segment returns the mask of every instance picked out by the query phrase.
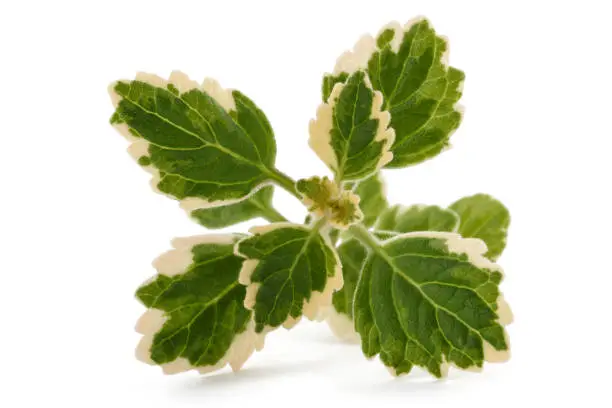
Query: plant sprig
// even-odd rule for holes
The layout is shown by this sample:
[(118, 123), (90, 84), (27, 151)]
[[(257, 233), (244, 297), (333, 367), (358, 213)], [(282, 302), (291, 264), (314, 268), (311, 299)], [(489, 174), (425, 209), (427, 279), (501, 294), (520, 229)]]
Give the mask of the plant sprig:
[[(414, 165), (442, 153), (462, 118), (460, 100), (464, 73), (448, 65), (447, 40), (437, 35), (427, 20), (420, 18), (403, 25), (391, 22), (376, 37), (366, 36), (339, 58), (332, 73), (323, 76), (322, 101), (310, 126), (309, 145), (334, 175), (295, 181), (276, 167), (276, 141), (269, 120), (253, 101), (239, 91), (223, 89), (214, 79), (199, 84), (177, 71), (166, 80), (150, 74), (138, 74), (135, 80), (118, 81), (109, 88), (116, 109), (110, 121), (131, 143), (128, 151), (151, 176), (153, 189), (177, 200), (193, 219), (209, 229), (222, 228), (260, 216), (271, 224), (252, 228), (248, 234), (220, 234), (174, 239), (172, 249), (153, 262), (158, 274), (139, 288), (136, 296), (148, 308), (136, 327), (143, 337), (136, 353), (142, 361), (161, 366), (166, 374), (195, 369), (205, 373), (228, 365), (239, 370), (252, 353), (263, 348), (265, 334), (280, 327), (291, 328), (304, 316), (312, 320), (326, 319), (338, 337), (360, 341), (365, 357), (378, 356), (394, 375), (404, 374), (419, 366), (440, 378), (451, 364), (462, 369), (480, 369), (485, 361), (505, 361), (510, 353), (505, 325), (511, 322), (511, 313), (499, 290), (502, 269), (494, 262), (504, 249), (510, 214), (500, 202), (484, 193), (463, 198), (448, 207), (388, 205), (381, 170)], [(290, 223), (273, 205), (274, 187), (281, 187), (302, 201), (309, 212), (304, 224)]]

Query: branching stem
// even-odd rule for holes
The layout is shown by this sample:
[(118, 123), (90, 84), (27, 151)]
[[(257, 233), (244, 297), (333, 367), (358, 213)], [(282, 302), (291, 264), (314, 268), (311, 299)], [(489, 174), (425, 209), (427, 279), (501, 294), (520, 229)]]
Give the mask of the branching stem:
[(368, 247), (374, 250), (380, 247), (380, 243), (376, 237), (372, 235), (368, 229), (361, 224), (355, 224), (348, 229), (348, 233)]
[(279, 185), (295, 197), (301, 201), (301, 196), (298, 192), (295, 185), (296, 181), (284, 173), (277, 169), (274, 169), (268, 173), (271, 178)]

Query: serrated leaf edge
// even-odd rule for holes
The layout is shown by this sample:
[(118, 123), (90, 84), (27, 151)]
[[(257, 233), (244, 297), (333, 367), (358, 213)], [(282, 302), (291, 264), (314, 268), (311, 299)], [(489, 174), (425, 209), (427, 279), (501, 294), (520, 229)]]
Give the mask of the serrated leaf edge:
[[(425, 21), (430, 22), (425, 16), (417, 16), (402, 26), (398, 21), (393, 21), (383, 26), (375, 36), (368, 34), (364, 35), (357, 41), (352, 50), (346, 51), (338, 57), (334, 68), (331, 75), (337, 76), (343, 73), (349, 75), (359, 70), (365, 70), (367, 73), (368, 63), (374, 53), (381, 50), (377, 44), (376, 39), (385, 31), (389, 29), (394, 30), (394, 36), (390, 43), (391, 48), (394, 53), (398, 52), (402, 41), (405, 34), (415, 25)], [(450, 46), (447, 37), (442, 35), (436, 35), (445, 41), (446, 45), (446, 49), (440, 58), (441, 64), (448, 69), (449, 65)], [(453, 109), (460, 114), (462, 119), (465, 115), (465, 107), (457, 101), (453, 106)], [(460, 81), (457, 85), (456, 90), (462, 94), (464, 81)], [(449, 143), (442, 148), (441, 152), (449, 149), (453, 146)], [(457, 129), (453, 129), (448, 135), (446, 142), (450, 139)], [(434, 149), (439, 145), (435, 145), (430, 148)]]
[[(479, 198), (483, 198), (489, 201), (499, 205), (505, 210), (508, 215), (508, 219), (506, 221), (504, 226), (499, 230), (503, 235), (501, 243), (501, 251), (503, 252), (507, 244), (507, 236), (511, 220), (508, 208), (499, 200), (489, 194), (483, 193), (478, 193), (463, 197), (455, 201), (448, 206), (448, 209), (456, 213), (456, 210), (451, 207), (455, 206), (458, 203), (464, 200)], [(501, 252), (497, 257), (490, 257), (494, 262), (501, 256)], [(460, 225), (460, 223), (457, 228), (458, 232)]]
[[(342, 73), (351, 74), (359, 70), (367, 70), (368, 66), (368, 62), (374, 53), (380, 50), (378, 47), (376, 40), (383, 32), (390, 29), (394, 31), (394, 36), (390, 44), (392, 51), (397, 53), (402, 42), (405, 34), (415, 25), (425, 21), (429, 21), (425, 16), (417, 16), (403, 25), (397, 21), (392, 21), (383, 26), (375, 36), (368, 34), (364, 35), (359, 39), (351, 50), (346, 51), (338, 57), (333, 71), (333, 75), (338, 75)], [(442, 56), (441, 60), (444, 66), (448, 66), (448, 56), (449, 52), (448, 48)], [(445, 39), (447, 39), (443, 36), (439, 36)]]
[[(317, 155), (333, 172), (337, 172), (338, 162), (336, 155), (331, 144), (331, 132), (334, 123), (333, 116), (334, 108), (337, 100), (345, 85), (344, 83), (336, 83), (327, 101), (319, 105), (316, 112), (316, 118), (311, 120), (309, 124), (309, 146)], [(379, 170), (393, 159), (393, 154), (390, 150), (395, 140), (395, 130), (389, 127), (391, 117), (389, 111), (382, 111), (383, 100), (383, 96), (381, 92), (373, 89), (371, 82), (366, 73), (365, 78), (365, 84), (374, 94), (370, 118), (374, 120), (378, 120), (378, 127), (374, 140), (379, 142), (384, 140), (384, 145), (381, 152), (381, 156), (373, 173)]]
[[(460, 234), (449, 232), (423, 231), (425, 232), (410, 232), (397, 235), (384, 241), (385, 245), (394, 240), (400, 240), (404, 238), (417, 238), (415, 237), (442, 239), (445, 241), (448, 251), (461, 255), (466, 255), (470, 263), (479, 268), (487, 269), (501, 273), (503, 277), (503, 270), (499, 265), (484, 257), (484, 255), (487, 251), (487, 246), (482, 240), (474, 238), (463, 238)], [(492, 363), (499, 363), (508, 361), (510, 357), (510, 352), (511, 348), (507, 332), (504, 328), (504, 335), (506, 344), (508, 345), (507, 350), (497, 350), (483, 339), (483, 347), (484, 361)], [(497, 307), (496, 313), (498, 316), (497, 323), (504, 327), (512, 323), (513, 319), (512, 312), (501, 291), (496, 301)], [(448, 362), (444, 362), (441, 367), (442, 378), (446, 376), (448, 372), (448, 368), (455, 365)], [(482, 367), (473, 366), (466, 369), (460, 369), (464, 371), (471, 371), (480, 372)], [(398, 375), (394, 368), (386, 366), (389, 372), (395, 376), (403, 375), (403, 373)]]
[[(175, 374), (191, 370), (196, 370), (202, 374), (216, 371), (228, 365), (234, 372), (239, 371), (254, 351), (263, 350), (265, 333), (255, 333), (255, 324), (252, 317), (245, 330), (237, 335), (223, 357), (216, 364), (205, 366), (193, 366), (185, 357), (179, 357), (171, 362), (159, 365), (165, 374)], [(206, 244), (218, 244), (227, 245), (234, 244), (243, 235), (233, 234), (211, 234), (189, 237), (176, 238), (171, 241), (173, 248), (161, 255), (153, 261), (153, 265), (159, 275), (171, 277), (183, 274), (193, 262), (193, 254), (191, 250), (195, 245)], [(150, 356), (150, 350), (153, 344), (154, 335), (161, 330), (167, 319), (165, 311), (150, 307), (138, 320), (135, 327), (136, 332), (143, 335), (136, 348), (135, 355), (138, 360), (150, 365), (158, 365)], [(143, 286), (155, 280), (157, 275), (155, 275), (140, 285)]]
[[(181, 71), (172, 71), (168, 80), (153, 74), (141, 72), (137, 73), (134, 80), (147, 83), (153, 86), (166, 89), (170, 85), (174, 86), (181, 94), (197, 88), (211, 97), (228, 112), (236, 110), (235, 100), (232, 94), (233, 90), (224, 88), (214, 79), (206, 77), (200, 85)], [(233, 204), (245, 200), (267, 185), (272, 185), (273, 181), (267, 181), (255, 187), (249, 194), (237, 199), (209, 201), (196, 197), (189, 197), (179, 200), (180, 207), (189, 213), (199, 209), (203, 209)], [(127, 123), (113, 123), (112, 126), (131, 143), (127, 152), (137, 161), (142, 157), (148, 155), (150, 143), (142, 138), (138, 138), (131, 134)], [(151, 165), (140, 165), (143, 169), (152, 175), (150, 185), (154, 192), (175, 199), (177, 198), (159, 190), (158, 185), (161, 179), (159, 170)], [(115, 90), (117, 83), (124, 81), (128, 82), (132, 80), (120, 80), (111, 83), (107, 89), (115, 110), (122, 98)]]
[[(343, 284), (343, 280), (340, 259), (334, 247), (326, 234), (320, 233), (327, 246), (331, 249), (336, 261), (335, 271), (333, 277), (328, 277), (324, 288), (322, 292), (312, 290), (310, 298), (304, 300), (302, 311), (302, 316), (306, 316), (310, 321), (322, 321), (325, 317), (325, 312), (332, 304), (332, 293), (342, 288)], [(251, 282), (251, 276), (260, 261), (256, 259), (248, 259), (245, 255), (239, 252), (240, 243), (245, 240), (250, 238), (246, 236), (244, 239), (237, 242), (234, 247), (234, 253), (238, 256), (247, 258), (243, 263), (242, 268), (239, 274), (239, 282), (243, 285), (247, 286), (244, 307), (249, 310), (253, 310), (256, 300), (257, 293), (261, 284), (256, 282)], [(296, 224), (289, 222), (279, 222), (261, 226), (257, 226), (250, 228), (249, 232), (254, 235), (259, 235), (283, 228), (297, 228), (311, 231), (307, 226)], [(296, 325), (301, 320), (301, 316), (297, 318), (289, 316), (282, 325), (286, 329), (290, 329)], [(274, 330), (274, 327), (266, 326), (262, 334)]]

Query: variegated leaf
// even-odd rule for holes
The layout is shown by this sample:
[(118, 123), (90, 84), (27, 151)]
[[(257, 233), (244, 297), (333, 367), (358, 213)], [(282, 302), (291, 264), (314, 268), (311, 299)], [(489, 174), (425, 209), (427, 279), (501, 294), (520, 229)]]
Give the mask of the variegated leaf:
[(386, 167), (397, 168), (415, 164), (435, 156), (449, 146), (449, 138), (459, 125), (462, 117), (462, 109), (457, 103), (461, 96), (464, 74), (459, 70), (447, 66), (448, 48), (445, 38), (437, 35), (429, 22), (422, 18), (417, 18), (403, 26), (396, 22), (391, 23), (384, 27), (375, 38), (368, 35), (359, 40), (353, 49), (343, 54), (338, 60), (333, 73), (324, 77), (322, 89), (325, 101), (337, 83), (343, 83), (349, 75), (360, 70), (366, 70), (371, 80), (373, 88), (382, 93), (384, 102), (382, 109), (389, 112), (391, 116), (390, 126), (395, 130), (395, 142), (392, 147), (393, 159)]
[(444, 232), (417, 232), (404, 234), (379, 243), (371, 244), (369, 256), (365, 262), (355, 295), (353, 312), (356, 329), (360, 335), (364, 354), (369, 357), (379, 354), (382, 362), (396, 375), (408, 373), (416, 366), (423, 367), (436, 377), (444, 377), (449, 364), (465, 369), (479, 370), (485, 361), (495, 362), (508, 360), (510, 346), (503, 326), (511, 322), (511, 313), (499, 290), (502, 274), (500, 267), (483, 257), (486, 247), (482, 241), (475, 239), (465, 239), (457, 234)]
[(283, 325), (288, 328), (293, 326), (303, 315), (312, 320), (320, 317), (321, 310), (330, 305), (333, 291), (340, 289), (342, 285), (341, 266), (336, 253), (326, 237), (322, 235), (318, 228), (288, 223), (275, 223), (267, 226), (251, 228), (253, 236), (245, 238), (236, 245), (236, 253), (246, 258), (240, 274), (240, 282), (247, 286), (246, 307), (254, 311), (255, 329), (257, 333)]
[(388, 129), (389, 113), (380, 109), (383, 101), (381, 92), (373, 90), (369, 79), (364, 71), (356, 71), (349, 76), (344, 83), (336, 83), (328, 99), (317, 109), (317, 118), (311, 121), (309, 144), (322, 161), (334, 172), (337, 181), (346, 181), (362, 179), (368, 177), (390, 161), (393, 156), (389, 151), (394, 139), (393, 129)]
[(242, 237), (237, 235), (207, 235), (173, 240), (174, 249), (162, 255), (153, 263), (159, 274), (142, 285), (135, 294), (148, 309), (139, 320), (136, 329), (143, 336), (137, 348), (137, 357), (146, 363), (160, 365), (165, 373), (172, 374), (193, 369), (202, 373), (217, 370), (228, 364), (237, 371), (255, 350), (263, 348), (263, 336), (255, 333), (252, 312), (244, 308), (245, 288), (237, 282), (243, 259), (233, 254), (234, 244)]
[(199, 209), (229, 204), (243, 200), (266, 184), (282, 179), (275, 167), (276, 146), (272, 129), (263, 112), (245, 95), (237, 91), (223, 89), (215, 80), (206, 79), (201, 86), (180, 72), (173, 72), (168, 81), (150, 74), (138, 74), (135, 80), (114, 82), (109, 89), (112, 100), (116, 108), (111, 120), (116, 129), (131, 141), (129, 151), (142, 167), (153, 175), (152, 186), (157, 191), (180, 200), (181, 206), (189, 212)]

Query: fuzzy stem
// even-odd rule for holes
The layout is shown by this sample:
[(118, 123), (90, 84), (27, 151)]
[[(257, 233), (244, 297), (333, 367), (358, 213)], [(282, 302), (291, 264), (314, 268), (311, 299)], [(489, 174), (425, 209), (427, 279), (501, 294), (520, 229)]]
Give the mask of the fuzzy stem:
[(284, 173), (277, 169), (274, 169), (268, 173), (269, 175), (276, 183), (301, 201), (301, 195), (297, 191), (295, 185), (296, 181)]
[(348, 229), (348, 232), (362, 243), (368, 247), (374, 250), (380, 247), (380, 243), (377, 238), (372, 235), (368, 229), (361, 224), (357, 224), (352, 226)]

